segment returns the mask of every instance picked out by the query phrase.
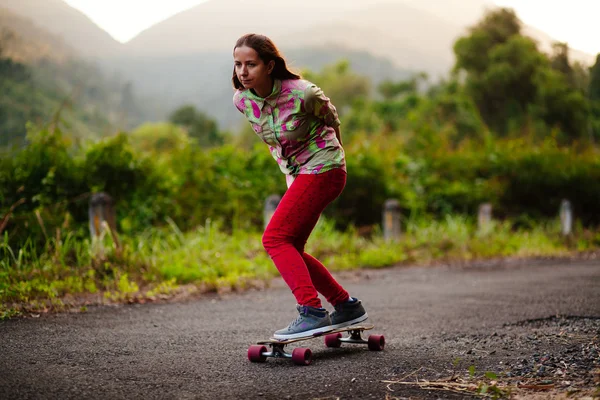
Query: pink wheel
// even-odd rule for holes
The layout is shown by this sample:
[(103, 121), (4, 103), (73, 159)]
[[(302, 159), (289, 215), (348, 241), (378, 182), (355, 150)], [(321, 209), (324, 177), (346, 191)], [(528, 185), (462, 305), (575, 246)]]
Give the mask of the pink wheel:
[(385, 343), (385, 339), (383, 335), (370, 335), (368, 338), (368, 346), (369, 350), (374, 351), (381, 351), (384, 349)]
[(293, 350), (292, 355), (292, 361), (297, 365), (307, 365), (311, 364), (312, 360), (312, 353), (310, 349), (306, 348), (297, 348)]
[(342, 333), (340, 332), (332, 334), (330, 334), (325, 336), (325, 346), (331, 348), (338, 348), (340, 347), (342, 342), (341, 343)]
[(249, 347), (248, 352), (248, 357), (249, 361), (254, 362), (265, 362), (267, 357), (263, 355), (264, 352), (268, 352), (266, 346), (262, 345), (253, 345)]

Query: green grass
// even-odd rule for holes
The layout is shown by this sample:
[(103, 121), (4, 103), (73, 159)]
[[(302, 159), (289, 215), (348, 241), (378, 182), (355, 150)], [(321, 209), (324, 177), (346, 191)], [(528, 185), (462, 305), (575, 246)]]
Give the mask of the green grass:
[[(21, 313), (73, 309), (85, 310), (86, 304), (145, 301), (170, 297), (182, 292), (243, 290), (253, 286), (264, 287), (278, 273), (262, 247), (261, 232), (238, 231), (228, 234), (210, 222), (190, 232), (181, 232), (173, 222), (163, 229), (151, 229), (137, 236), (121, 238), (123, 251), (117, 251), (110, 236), (104, 237), (102, 246), (87, 239), (76, 239), (74, 232), (50, 238), (43, 249), (37, 249), (30, 241), (20, 249), (10, 249), (6, 236), (0, 244), (0, 319), (10, 318)], [(600, 247), (600, 232), (579, 229), (568, 239), (561, 237), (559, 223), (541, 224), (528, 229), (513, 229), (510, 222), (494, 223), (482, 233), (466, 218), (454, 216), (441, 220), (418, 219), (406, 221), (402, 236), (396, 241), (385, 241), (376, 228), (369, 238), (361, 237), (354, 228), (341, 233), (335, 230), (331, 222), (324, 219), (319, 222), (305, 250), (323, 261), (331, 270), (338, 271), (362, 268), (381, 268), (401, 263), (422, 264), (507, 257), (559, 256)]]

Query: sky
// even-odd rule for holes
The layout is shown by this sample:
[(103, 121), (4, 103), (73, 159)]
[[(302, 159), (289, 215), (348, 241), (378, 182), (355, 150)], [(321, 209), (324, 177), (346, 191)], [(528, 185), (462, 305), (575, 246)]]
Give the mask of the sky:
[(124, 43), (131, 39), (136, 35), (147, 28), (180, 12), (202, 3), (207, 0), (85, 0), (63, 0), (68, 4), (84, 13), (94, 22), (117, 40)]
[(500, 6), (513, 8), (522, 21), (543, 31), (557, 40), (569, 43), (569, 47), (581, 50), (594, 55), (600, 53), (600, 25), (597, 18), (600, 14), (600, 1), (595, 0), (496, 0), (493, 2)]
[[(545, 32), (557, 40), (567, 42), (571, 48), (582, 50), (591, 54), (600, 53), (600, 26), (597, 22), (597, 17), (600, 13), (600, 0), (491, 0), (497, 5), (513, 8), (522, 21)], [(177, 13), (197, 5), (207, 0), (64, 0), (71, 6), (80, 10), (117, 40), (124, 43), (145, 29)]]

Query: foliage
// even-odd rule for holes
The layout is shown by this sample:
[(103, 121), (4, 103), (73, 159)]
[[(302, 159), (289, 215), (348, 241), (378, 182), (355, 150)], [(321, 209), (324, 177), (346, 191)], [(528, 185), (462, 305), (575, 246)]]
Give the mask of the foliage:
[(590, 71), (589, 88), (589, 96), (591, 100), (596, 102), (600, 101), (600, 54), (598, 54), (596, 58), (595, 64), (591, 67)]
[[(94, 255), (90, 241), (77, 239), (71, 234), (49, 239), (47, 251), (40, 252), (38, 248), (30, 243), (17, 250), (8, 246), (6, 234), (0, 248), (0, 318), (14, 316), (19, 312), (69, 308), (84, 303), (90, 304), (146, 301), (185, 293), (187, 285), (193, 285), (196, 291), (227, 291), (267, 285), (278, 273), (262, 247), (259, 230), (225, 232), (216, 224), (208, 223), (184, 233), (173, 223), (160, 229), (152, 228), (134, 236), (123, 236), (123, 251), (118, 255), (109, 243), (104, 259)], [(412, 219), (406, 221), (403, 235), (400, 241), (384, 241), (377, 231), (370, 240), (359, 235), (358, 230), (351, 227), (344, 232), (336, 231), (334, 221), (321, 218), (307, 246), (307, 252), (322, 260), (332, 270), (345, 270), (359, 268), (379, 268), (400, 263), (421, 264), (439, 261), (446, 262), (504, 256), (516, 257), (562, 255), (575, 248), (583, 250), (600, 246), (600, 234), (580, 229), (576, 230), (574, 240), (563, 240), (559, 234), (559, 226), (555, 223), (534, 226), (527, 229), (513, 229), (510, 221), (499, 223), (490, 233), (482, 234), (467, 218), (449, 217), (440, 220)]]
[(169, 119), (171, 123), (178, 125), (184, 128), (190, 137), (196, 139), (201, 147), (208, 147), (220, 145), (224, 143), (224, 137), (219, 133), (217, 123), (203, 112), (197, 110), (193, 105), (186, 105), (188, 106), (183, 106), (173, 112)]
[(11, 243), (24, 243), (29, 239), (40, 245), (49, 235), (53, 235), (56, 228), (69, 225), (70, 214), (76, 211), (78, 198), (86, 192), (82, 179), (81, 171), (77, 166), (77, 161), (70, 153), (70, 141), (58, 130), (52, 132), (44, 130), (39, 132), (31, 131), (28, 137), (30, 144), (14, 155), (3, 160), (2, 165), (5, 169), (0, 174), (2, 186), (1, 204), (14, 205), (22, 203), (16, 210), (13, 218), (8, 220), (6, 230), (10, 233)]
[[(171, 197), (175, 189), (175, 182), (169, 177), (168, 170), (161, 169), (159, 164), (155, 164), (151, 154), (147, 156), (135, 151), (129, 142), (129, 136), (123, 133), (100, 141), (87, 148), (81, 166), (87, 187), (90, 192), (105, 192), (112, 196), (117, 205), (117, 214), (121, 229), (128, 232), (142, 229), (150, 224), (160, 223), (166, 215), (170, 214), (173, 208)], [(135, 209), (135, 214), (130, 213), (131, 209)]]
[(563, 43), (555, 46), (558, 51), (551, 62), (548, 56), (540, 52), (533, 40), (520, 34), (520, 23), (513, 11), (504, 9), (489, 12), (482, 22), (473, 27), (469, 35), (461, 38), (455, 43), (454, 50), (457, 58), (455, 72), (466, 71), (466, 88), (489, 127), (497, 133), (505, 136), (509, 133), (517, 131), (516, 126), (526, 126), (532, 117), (551, 128), (558, 128), (565, 135), (564, 140), (569, 141), (583, 137), (588, 119), (588, 105), (583, 94), (576, 86), (573, 71), (568, 59), (568, 48)]
[(190, 138), (187, 132), (179, 126), (167, 123), (146, 123), (133, 130), (129, 135), (129, 140), (133, 148), (141, 154), (147, 154), (152, 156), (155, 160), (167, 162), (174, 157), (172, 156), (190, 145)]
[(31, 73), (28, 67), (23, 64), (14, 61), (10, 59), (0, 57), (0, 92), (4, 94), (0, 99), (0, 146), (13, 145), (20, 145), (24, 141), (26, 134), (26, 121), (38, 121), (48, 110), (47, 105), (51, 100), (48, 95), (41, 93), (35, 95), (35, 86), (32, 80)]
[(450, 81), (435, 89), (435, 94), (421, 100), (415, 108), (408, 113), (407, 119), (410, 123), (409, 127), (416, 133), (411, 137), (407, 144), (408, 150), (432, 152), (436, 149), (448, 147), (456, 148), (465, 141), (484, 143), (486, 137), (490, 133), (474, 101), (456, 81)]
[(116, 127), (129, 128), (140, 122), (142, 115), (131, 82), (121, 82), (119, 78), (106, 78), (96, 66), (85, 61), (67, 57), (63, 60), (53, 58), (51, 52), (46, 58), (35, 54), (40, 58), (26, 61), (16, 61), (1, 52), (3, 48), (12, 48), (14, 53), (26, 52), (27, 43), (21, 43), (20, 36), (7, 29), (3, 29), (0, 39), (0, 91), (4, 94), (0, 99), (0, 146), (14, 145), (19, 147), (25, 143), (27, 122), (34, 123), (41, 129), (56, 127), (60, 123), (62, 128), (76, 133), (77, 138), (101, 137)]
[(418, 91), (420, 84), (427, 81), (428, 77), (426, 73), (420, 73), (407, 80), (398, 81), (386, 80), (382, 81), (377, 87), (378, 91), (383, 97), (386, 100), (390, 100), (396, 98), (401, 95), (408, 94), (414, 94)]
[(340, 227), (345, 228), (350, 224), (359, 225), (371, 225), (379, 222), (381, 214), (381, 207), (390, 194), (386, 181), (386, 171), (381, 158), (377, 157), (377, 153), (366, 143), (364, 145), (356, 148), (353, 153), (349, 154), (347, 165), (348, 177), (345, 189), (339, 198), (331, 206), (328, 211), (328, 215), (333, 215)]
[(588, 94), (591, 104), (591, 119), (589, 129), (589, 133), (595, 141), (600, 139), (600, 54), (598, 54), (594, 65), (590, 68), (589, 85)]
[(348, 61), (342, 60), (332, 65), (324, 67), (321, 72), (317, 73), (308, 70), (302, 71), (302, 77), (321, 87), (337, 108), (340, 115), (343, 115), (346, 111), (355, 101), (368, 95), (370, 91), (370, 81), (365, 77), (357, 74), (352, 71)]
[[(253, 229), (262, 226), (262, 204), (270, 194), (284, 194), (285, 184), (268, 152), (260, 142), (248, 151), (229, 145), (204, 151), (171, 125), (142, 127), (131, 136), (123, 133), (80, 147), (72, 145), (58, 130), (54, 132), (43, 131), (30, 135), (31, 144), (1, 161), (2, 204), (9, 206), (25, 199), (14, 211), (6, 228), (12, 247), (31, 238), (41, 244), (60, 227), (67, 226), (83, 235), (87, 226), (87, 201), (90, 193), (102, 191), (109, 193), (116, 201), (118, 230), (129, 234), (165, 224), (168, 217), (184, 231), (203, 225), (207, 219), (218, 221), (229, 231)], [(600, 223), (592, 201), (600, 195), (599, 162), (593, 149), (583, 152), (575, 148), (561, 148), (555, 139), (538, 144), (532, 139), (493, 140), (488, 137), (456, 137), (460, 124), (445, 122), (440, 113), (444, 98), (457, 103), (461, 97), (441, 95), (433, 101), (425, 100), (430, 106), (413, 110), (418, 136), (408, 137), (386, 133), (357, 135), (346, 147), (348, 179), (344, 192), (325, 212), (339, 227), (376, 225), (380, 223), (383, 203), (389, 198), (399, 198), (406, 216), (425, 213), (440, 217), (456, 213), (473, 216), (482, 202), (492, 202), (497, 216), (547, 218), (555, 216), (562, 198), (570, 198), (579, 219), (587, 226)], [(437, 125), (430, 125), (432, 120), (422, 116), (437, 114)], [(463, 128), (469, 134), (476, 135), (478, 130)]]

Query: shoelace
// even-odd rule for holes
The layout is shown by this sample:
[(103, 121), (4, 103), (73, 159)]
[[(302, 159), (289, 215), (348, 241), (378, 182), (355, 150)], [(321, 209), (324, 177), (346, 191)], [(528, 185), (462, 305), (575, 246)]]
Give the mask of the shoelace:
[(303, 315), (298, 316), (291, 324), (290, 327), (294, 327), (300, 324)]
[(302, 322), (303, 318), (303, 317), (307, 317), (310, 316), (310, 315), (307, 308), (305, 307), (299, 307), (298, 309), (300, 314), (290, 325), (289, 327), (291, 328), (296, 326), (300, 324)]

